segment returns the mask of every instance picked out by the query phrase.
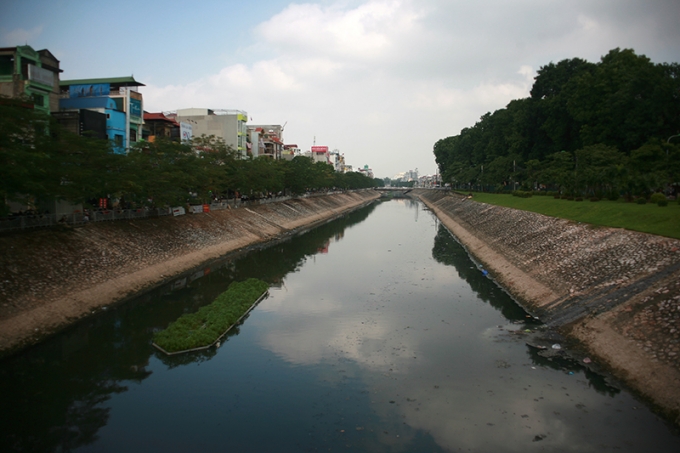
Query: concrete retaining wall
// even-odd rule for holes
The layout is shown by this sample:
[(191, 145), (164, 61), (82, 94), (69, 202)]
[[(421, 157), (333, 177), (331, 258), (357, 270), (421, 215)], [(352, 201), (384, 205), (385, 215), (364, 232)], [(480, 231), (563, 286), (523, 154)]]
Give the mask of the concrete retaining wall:
[(470, 198), (441, 191), (414, 190), (414, 194), (427, 204), (449, 229), (485, 267), (497, 281), (533, 314), (580, 342), (584, 348), (623, 381), (649, 399), (680, 425), (680, 400), (680, 240), (618, 229), (595, 227), (533, 213), (479, 203)]
[(176, 275), (241, 248), (292, 234), (334, 218), (380, 198), (377, 192), (369, 190), (289, 200), (282, 202), (201, 214), (128, 221), (101, 222), (77, 228), (63, 228), (0, 235), (0, 352), (6, 353), (36, 342), (89, 314), (96, 308), (117, 302), (146, 289), (159, 285)]

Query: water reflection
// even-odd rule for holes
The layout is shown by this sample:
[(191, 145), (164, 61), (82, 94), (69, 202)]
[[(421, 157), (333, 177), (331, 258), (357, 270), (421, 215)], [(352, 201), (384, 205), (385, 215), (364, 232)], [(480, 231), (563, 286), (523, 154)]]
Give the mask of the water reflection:
[[(210, 264), (179, 278), (175, 283), (103, 313), (95, 319), (22, 355), (0, 362), (0, 382), (5, 393), (0, 409), (18, 416), (1, 428), (2, 450), (79, 451), (223, 451), (227, 444), (232, 451), (445, 451), (594, 451), (619, 449), (629, 451), (678, 451), (678, 438), (628, 394), (614, 390), (574, 362), (543, 357), (527, 346), (517, 331), (525, 327), (526, 314), (469, 260), (464, 250), (419, 203), (401, 200), (377, 204), (297, 237), (235, 259)], [(168, 358), (149, 346), (152, 334), (184, 313), (209, 303), (233, 281), (259, 276), (271, 284), (270, 295), (219, 348)]]
[[(274, 286), (280, 286), (286, 274), (298, 270), (308, 257), (328, 251), (331, 240), (339, 241), (347, 229), (366, 219), (376, 207), (370, 205), (299, 236), (239, 258), (211, 263), (209, 267), (194, 270), (163, 287), (141, 296), (134, 301), (114, 307), (19, 355), (5, 359), (0, 364), (0, 387), (3, 391), (0, 407), (1, 414), (13, 414), (0, 427), (0, 451), (70, 451), (98, 440), (97, 431), (108, 424), (110, 409), (103, 404), (114, 395), (127, 391), (130, 383), (140, 384), (152, 374), (147, 368), (152, 353), (169, 368), (209, 361), (219, 352), (214, 348), (193, 353), (169, 357), (149, 347), (154, 332), (165, 327), (184, 313), (192, 312), (209, 303), (227, 288), (230, 283), (253, 277), (261, 278)], [(231, 330), (224, 341), (239, 334), (239, 327)]]
[(527, 313), (520, 306), (513, 302), (511, 297), (504, 291), (495, 285), (490, 285), (487, 277), (482, 273), (480, 268), (472, 262), (466, 250), (458, 243), (444, 226), (439, 224), (432, 251), (432, 256), (439, 262), (455, 268), (458, 275), (467, 282), (480, 299), (490, 304), (502, 312), (505, 317), (510, 320), (526, 320)]

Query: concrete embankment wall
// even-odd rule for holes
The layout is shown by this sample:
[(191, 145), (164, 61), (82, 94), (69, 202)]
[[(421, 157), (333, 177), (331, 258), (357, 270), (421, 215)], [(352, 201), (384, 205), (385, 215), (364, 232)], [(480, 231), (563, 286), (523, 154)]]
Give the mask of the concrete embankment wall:
[(159, 285), (176, 275), (241, 248), (290, 235), (337, 217), (369, 203), (380, 197), (376, 191), (367, 190), (348, 193), (325, 195), (201, 214), (128, 221), (101, 222), (81, 227), (30, 231), (0, 236), (0, 352), (6, 353), (36, 342), (69, 325), (100, 307), (120, 301), (143, 290)]
[(475, 258), (480, 261), (493, 277), (531, 313), (576, 340), (595, 358), (616, 376), (654, 403), (680, 425), (680, 400), (680, 241), (664, 237), (610, 228), (596, 227), (541, 215), (477, 202), (472, 199), (442, 191), (414, 190), (414, 194), (427, 204)]

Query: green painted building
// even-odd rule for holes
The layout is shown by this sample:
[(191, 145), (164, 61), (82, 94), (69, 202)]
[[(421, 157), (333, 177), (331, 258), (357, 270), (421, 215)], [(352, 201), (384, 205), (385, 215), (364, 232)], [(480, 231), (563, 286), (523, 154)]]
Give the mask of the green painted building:
[(36, 51), (29, 45), (21, 46), (0, 48), (0, 96), (18, 99), (24, 99), (32, 104), (35, 110), (48, 114), (59, 110), (59, 75), (62, 71), (59, 67), (59, 62), (49, 50), (45, 49)]

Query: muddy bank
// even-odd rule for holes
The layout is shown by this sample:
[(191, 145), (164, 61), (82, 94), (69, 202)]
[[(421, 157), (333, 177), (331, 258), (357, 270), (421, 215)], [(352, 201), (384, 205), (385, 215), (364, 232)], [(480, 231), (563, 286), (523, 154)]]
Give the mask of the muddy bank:
[(99, 222), (80, 227), (30, 231), (0, 236), (0, 354), (6, 354), (37, 342), (92, 313), (95, 309), (121, 301), (141, 291), (159, 285), (177, 275), (201, 264), (247, 246), (272, 240), (297, 233), (366, 205), (379, 197), (379, 192), (362, 191), (289, 200), (282, 202), (200, 214), (127, 221)]
[(424, 202), (498, 282), (533, 314), (568, 337), (578, 342), (594, 360), (654, 404), (680, 426), (680, 241), (668, 238), (618, 229), (595, 227), (533, 213), (485, 204), (441, 191), (414, 190), (414, 194)]

